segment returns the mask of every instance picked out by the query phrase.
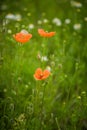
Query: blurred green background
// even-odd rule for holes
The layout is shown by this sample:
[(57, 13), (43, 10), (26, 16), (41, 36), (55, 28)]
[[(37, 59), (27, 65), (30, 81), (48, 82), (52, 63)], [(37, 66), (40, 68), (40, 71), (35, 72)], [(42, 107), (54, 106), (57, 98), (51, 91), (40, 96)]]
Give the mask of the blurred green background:
[[(87, 8), (87, 0), (77, 0), (79, 1), (71, 0), (48, 0), (44, 1), (38, 0), (23, 0), (19, 1), (13, 0), (4, 0), (0, 2), (0, 130), (62, 130), (87, 130)], [(43, 70), (48, 67), (51, 69), (51, 75), (47, 81), (40, 82), (41, 86), (39, 94), (43, 93), (43, 87), (46, 87), (44, 99), (44, 104), (43, 119), (41, 113), (40, 101), (42, 100), (38, 95), (38, 102), (36, 101), (38, 105), (35, 112), (34, 109), (33, 92), (38, 84), (34, 79), (33, 75), (36, 69), (43, 66)], [(32, 39), (27, 43), (22, 46), (13, 39), (13, 35), (21, 31), (22, 30), (26, 30), (33, 35)], [(54, 37), (47, 39), (40, 37), (37, 31), (40, 27), (46, 31), (54, 31), (57, 33)], [(41, 58), (46, 57), (47, 61), (41, 59), (37, 59), (40, 54)]]

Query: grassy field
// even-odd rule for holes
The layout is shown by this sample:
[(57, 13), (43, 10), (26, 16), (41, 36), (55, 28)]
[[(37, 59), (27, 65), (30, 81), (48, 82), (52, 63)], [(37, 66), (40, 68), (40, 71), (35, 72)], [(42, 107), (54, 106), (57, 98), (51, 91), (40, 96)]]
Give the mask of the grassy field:
[[(7, 0), (3, 0), (0, 4), (0, 130), (87, 130), (87, 0), (80, 0), (76, 1), (72, 0), (49, 0), (45, 1), (36, 0), (38, 1), (27, 0), (15, 1)], [(32, 34), (32, 37), (26, 42), (22, 43), (13, 37), (22, 31), (25, 35)], [(42, 37), (38, 32), (38, 29), (43, 29), (44, 33)], [(50, 35), (50, 32), (55, 32), (55, 36), (48, 37), (47, 35)], [(37, 72), (37, 68), (41, 68), (43, 72)], [(45, 72), (49, 72), (47, 78)], [(21, 42), (23, 39), (25, 37), (21, 37)], [(45, 34), (47, 37), (44, 37)], [(41, 78), (45, 77), (45, 79)], [(40, 75), (37, 74), (40, 73)]]

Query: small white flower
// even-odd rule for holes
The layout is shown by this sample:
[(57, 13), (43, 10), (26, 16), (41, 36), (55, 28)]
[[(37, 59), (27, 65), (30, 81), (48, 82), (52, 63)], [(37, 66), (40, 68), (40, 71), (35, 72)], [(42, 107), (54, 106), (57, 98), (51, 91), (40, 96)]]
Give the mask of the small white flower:
[(20, 14), (16, 14), (15, 16), (15, 20), (20, 21), (21, 21), (21, 15)]
[(8, 14), (4, 17), (7, 19), (11, 19), (14, 20), (15, 18), (14, 14)]
[(84, 20), (87, 21), (87, 17), (84, 17)]
[(15, 14), (8, 14), (4, 17), (7, 19), (19, 21), (21, 20), (21, 15), (19, 14), (13, 15)]
[(65, 24), (69, 24), (71, 21), (71, 20), (67, 18), (66, 20), (65, 18)]
[(37, 21), (38, 24), (42, 24), (42, 21), (40, 20)]
[(48, 61), (48, 60), (47, 56), (42, 56), (41, 59), (42, 63), (44, 61)]
[(62, 24), (61, 20), (59, 18), (55, 18), (52, 20), (52, 24), (53, 23), (57, 26), (61, 26)]
[(11, 34), (12, 32), (12, 30), (8, 29), (8, 33)]
[(31, 29), (35, 28), (34, 27), (34, 24), (29, 24), (28, 28)]
[(46, 69), (51, 72), (51, 67), (49, 66), (47, 66)]
[(43, 21), (44, 23), (48, 23), (48, 19), (44, 19)]
[(6, 92), (7, 92), (7, 89), (5, 87), (3, 91)]
[(76, 30), (80, 30), (81, 28), (81, 24), (79, 23), (75, 24), (74, 23), (73, 28)]
[(82, 3), (75, 1), (72, 0), (71, 2), (71, 6), (75, 7), (80, 8), (82, 7)]
[(24, 29), (20, 31), (22, 32), (20, 33), (28, 34), (28, 31)]

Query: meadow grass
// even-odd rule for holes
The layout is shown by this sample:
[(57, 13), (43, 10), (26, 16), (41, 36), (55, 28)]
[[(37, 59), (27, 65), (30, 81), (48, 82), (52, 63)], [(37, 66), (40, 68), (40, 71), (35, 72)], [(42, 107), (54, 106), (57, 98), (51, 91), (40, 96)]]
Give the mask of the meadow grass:
[[(87, 130), (87, 66), (87, 36), (87, 13), (86, 8), (87, 2), (79, 0), (80, 1), (72, 1), (66, 0), (56, 1), (48, 0), (47, 2), (41, 1), (29, 1), (27, 0), (19, 2), (7, 0), (1, 3), (1, 9), (0, 42), (0, 118), (0, 130)], [(13, 38), (13, 34), (20, 32), (22, 30), (26, 30), (32, 34), (32, 38), (26, 43), (22, 44), (18, 42)], [(42, 68), (42, 70), (48, 69), (51, 73), (47, 79), (41, 80), (35, 80), (34, 75), (37, 68)], [(47, 38), (41, 37), (38, 33), (38, 29), (43, 28), (46, 31), (51, 32), (53, 31), (57, 33), (53, 37)]]

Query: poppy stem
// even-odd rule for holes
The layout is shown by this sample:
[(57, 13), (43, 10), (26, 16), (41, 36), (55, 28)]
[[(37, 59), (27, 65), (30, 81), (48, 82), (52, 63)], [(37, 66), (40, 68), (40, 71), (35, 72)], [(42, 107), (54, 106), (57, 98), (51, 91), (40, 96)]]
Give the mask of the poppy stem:
[[(44, 38), (42, 44), (42, 52), (41, 50), (42, 56), (46, 56), (47, 54), (47, 44), (48, 38)], [(45, 64), (45, 62), (41, 61), (41, 67), (44, 68)]]
[[(34, 125), (34, 130), (37, 130), (38, 126), (39, 118), (39, 101), (40, 103), (39, 99), (40, 101), (39, 96), (40, 88), (41, 84), (40, 86), (41, 83), (40, 82), (36, 82), (35, 96), (34, 107), (35, 118)], [(39, 122), (39, 124), (40, 124), (40, 123)]]
[(47, 44), (48, 38), (44, 38), (43, 41), (43, 45), (42, 43), (43, 51), (42, 49), (43, 55), (46, 55)]
[(41, 107), (40, 118), (41, 121), (40, 126), (40, 130), (43, 130), (44, 120), (44, 103), (45, 91), (45, 86), (43, 86), (43, 95), (41, 103)]

